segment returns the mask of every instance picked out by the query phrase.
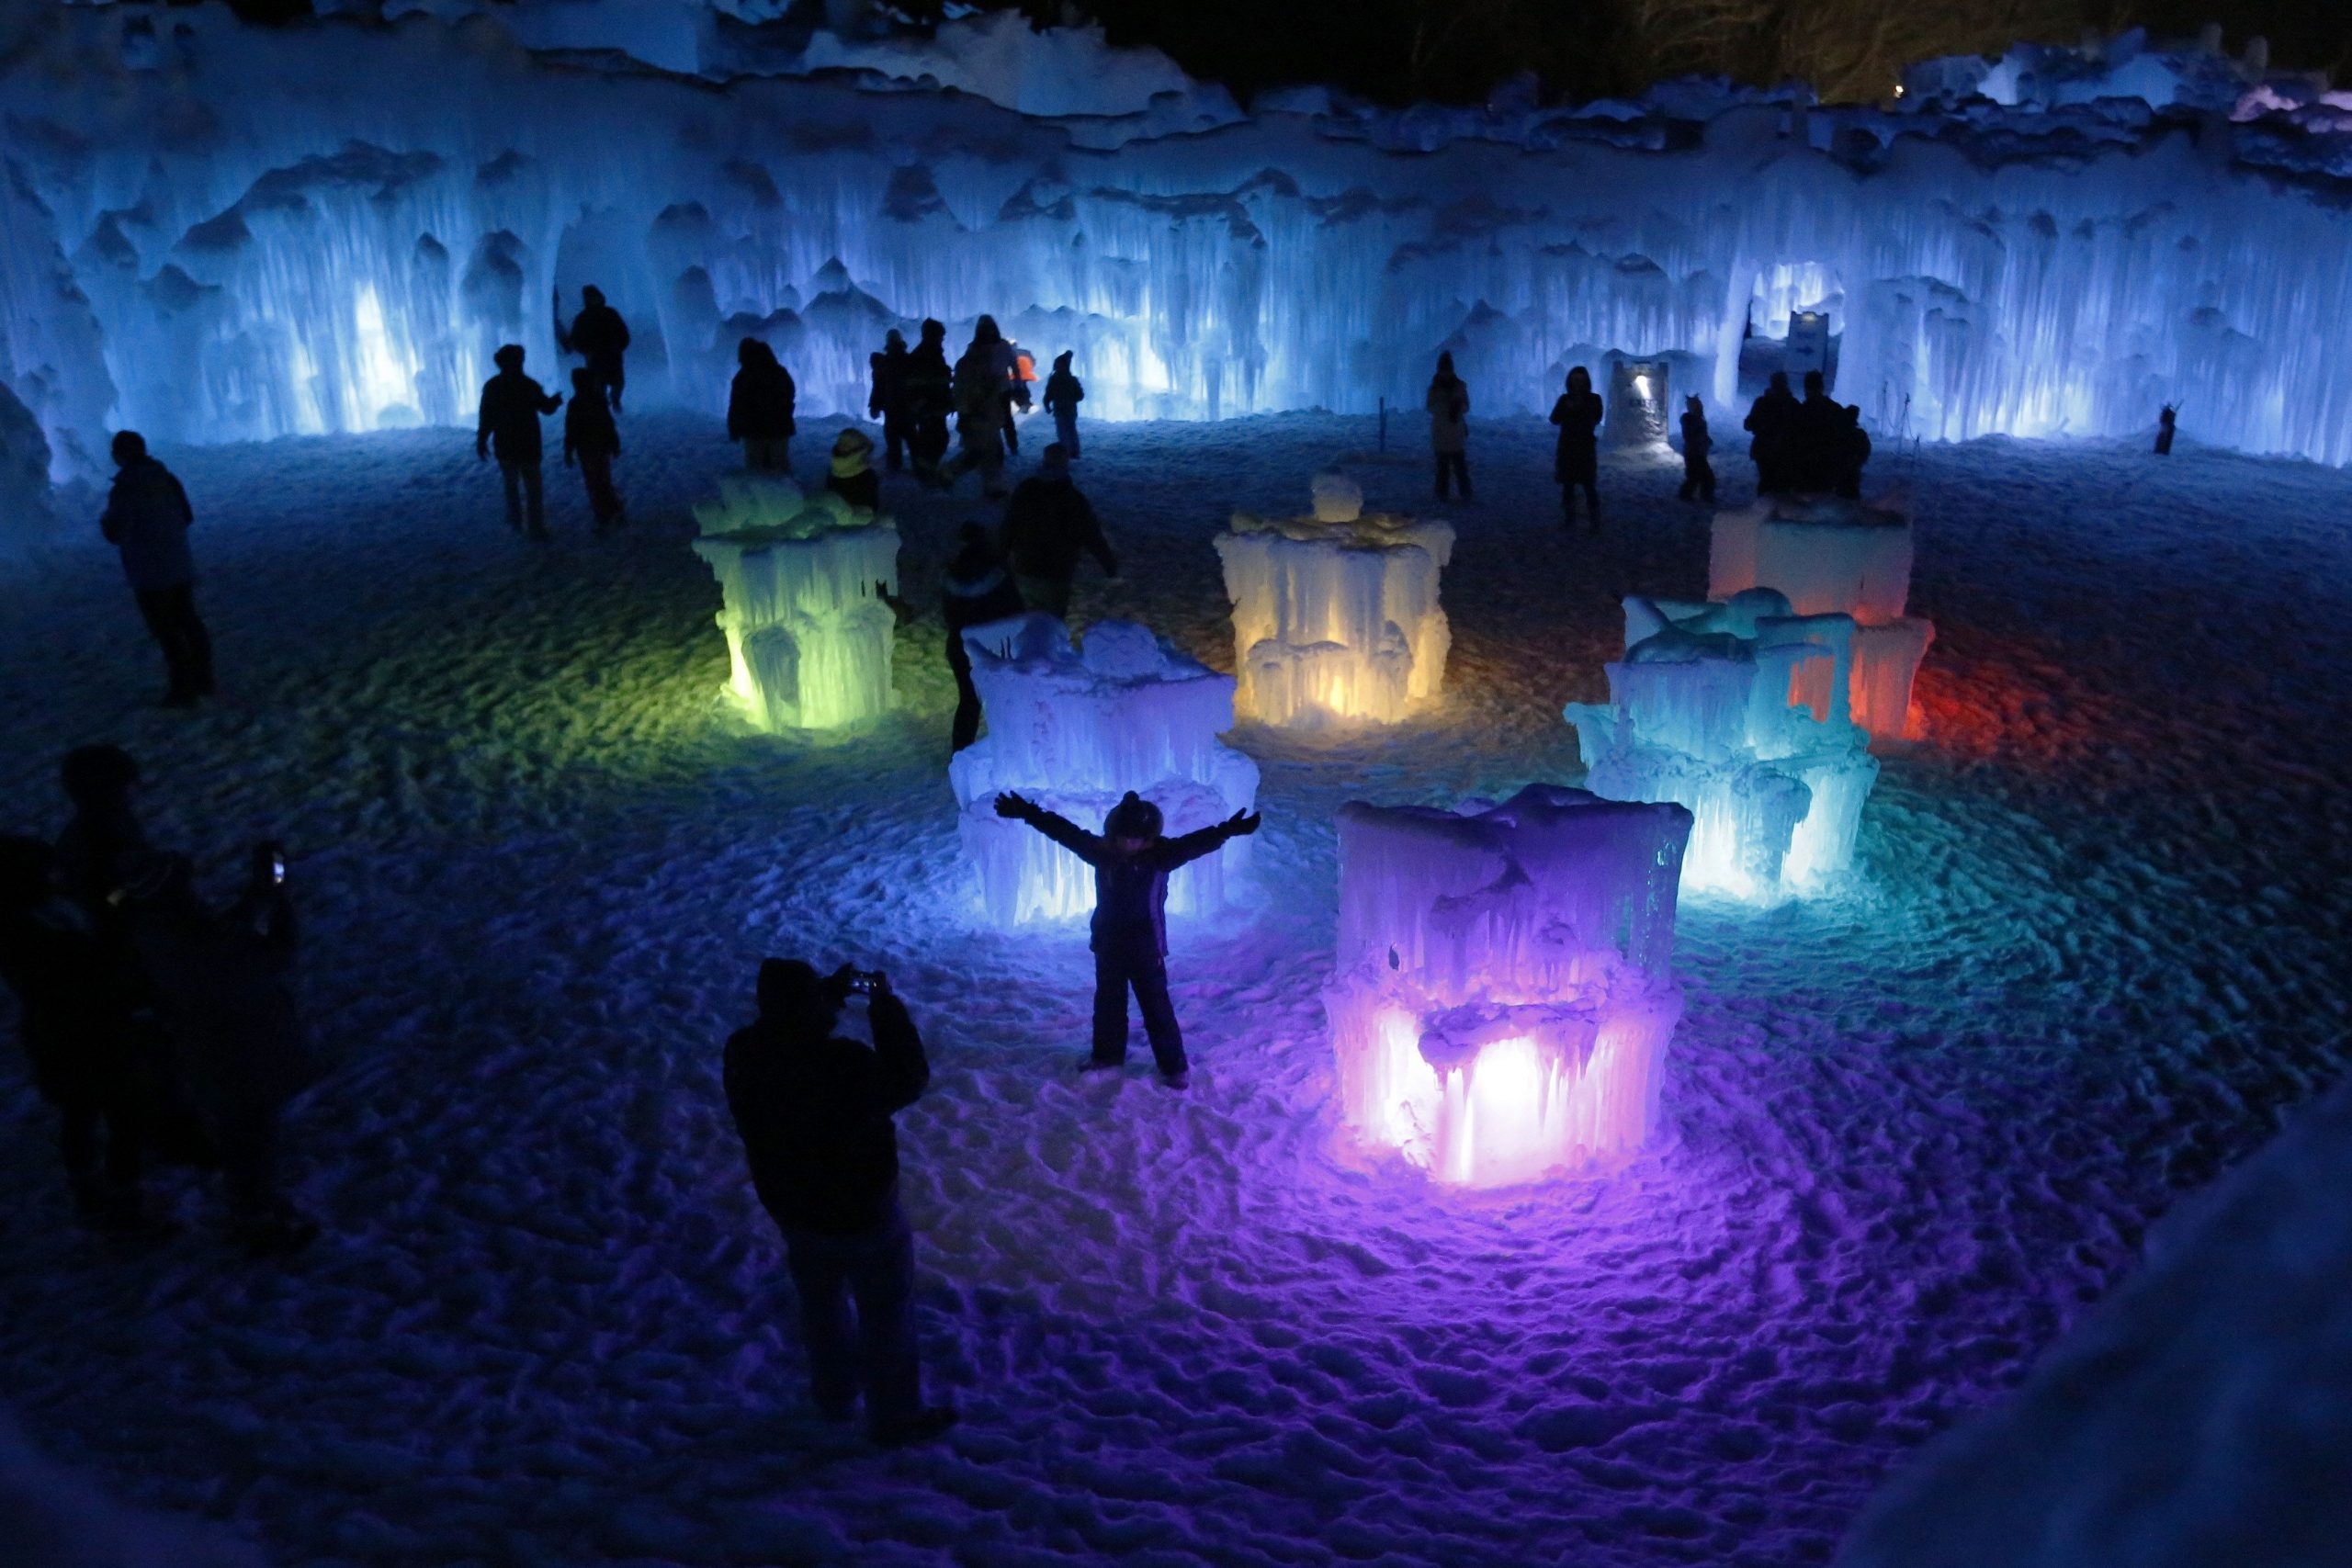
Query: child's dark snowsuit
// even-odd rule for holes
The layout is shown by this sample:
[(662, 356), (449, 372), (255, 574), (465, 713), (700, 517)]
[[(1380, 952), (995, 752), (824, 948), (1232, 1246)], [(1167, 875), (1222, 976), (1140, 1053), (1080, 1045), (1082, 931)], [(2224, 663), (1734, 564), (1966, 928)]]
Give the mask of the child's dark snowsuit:
[(1710, 505), (1716, 502), (1716, 483), (1710, 459), (1712, 439), (1703, 412), (1693, 409), (1680, 416), (1685, 477), (1678, 495), (1684, 501), (1698, 500)]
[(1069, 459), (1075, 460), (1080, 456), (1078, 428), (1078, 405), (1085, 397), (1082, 382), (1070, 370), (1071, 353), (1066, 352), (1057, 357), (1043, 393), (1043, 405), (1055, 420), (1057, 443), (1062, 446)]

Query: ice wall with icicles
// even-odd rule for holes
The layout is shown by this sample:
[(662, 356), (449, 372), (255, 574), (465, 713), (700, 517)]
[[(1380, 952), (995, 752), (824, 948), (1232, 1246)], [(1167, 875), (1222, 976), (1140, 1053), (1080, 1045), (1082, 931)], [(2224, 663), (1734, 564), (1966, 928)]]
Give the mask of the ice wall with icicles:
[(795, 371), (808, 412), (862, 410), (866, 355), (888, 328), (939, 316), (958, 344), (983, 310), (1044, 355), (1074, 349), (1097, 417), (1216, 418), (1289, 407), (1356, 411), (1416, 396), (1436, 351), (1450, 348), (1486, 411), (1543, 410), (1569, 364), (1639, 355), (1731, 407), (1748, 315), (1835, 300), (1839, 395), (1886, 435), (2112, 434), (2148, 427), (2160, 401), (2187, 399), (2189, 438), (2338, 462), (2352, 459), (2352, 365), (2334, 330), (2352, 310), (2352, 220), (2335, 183), (2259, 145), (2267, 126), (2104, 102), (2048, 109), (1826, 110), (1677, 86), (1636, 106), (1363, 114), (1311, 93), (1206, 131), (1142, 114), (1043, 117), (870, 74), (715, 79), (661, 72), (617, 53), (529, 49), (487, 15), (248, 28), (224, 10), (8, 3), (0, 17), (0, 377), (42, 422), (57, 472), (96, 476), (109, 423), (205, 442), (468, 420), (494, 346), (514, 340), (554, 366), (551, 294), (598, 282), (633, 323), (632, 403), (721, 409), (737, 336), (764, 334)]

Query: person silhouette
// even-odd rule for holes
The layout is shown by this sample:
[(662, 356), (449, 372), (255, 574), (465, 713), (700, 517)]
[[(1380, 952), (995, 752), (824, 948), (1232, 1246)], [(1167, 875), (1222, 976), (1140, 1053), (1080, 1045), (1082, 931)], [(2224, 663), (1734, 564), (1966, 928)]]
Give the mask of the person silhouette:
[(1555, 478), (1561, 487), (1563, 527), (1574, 525), (1574, 491), (1581, 487), (1587, 498), (1590, 532), (1599, 533), (1600, 525), (1597, 483), (1597, 434), (1604, 414), (1603, 400), (1593, 390), (1589, 371), (1581, 365), (1568, 370), (1564, 394), (1556, 400), (1549, 420), (1560, 428), (1555, 449)]
[(508, 526), (520, 530), (526, 526), (526, 494), (528, 534), (537, 540), (548, 537), (544, 518), (541, 415), (556, 412), (564, 403), (560, 395), (552, 395), (524, 372), (526, 350), (512, 343), (498, 349), (492, 358), (500, 369), (483, 387), (478, 417), (477, 458), (487, 461), (494, 451), (503, 483)]
[(630, 342), (629, 331), (619, 312), (609, 305), (600, 288), (591, 284), (582, 289), (582, 309), (577, 313), (559, 347), (584, 357), (589, 374), (607, 400), (611, 411), (616, 413), (621, 410), (625, 376), (625, 355)]

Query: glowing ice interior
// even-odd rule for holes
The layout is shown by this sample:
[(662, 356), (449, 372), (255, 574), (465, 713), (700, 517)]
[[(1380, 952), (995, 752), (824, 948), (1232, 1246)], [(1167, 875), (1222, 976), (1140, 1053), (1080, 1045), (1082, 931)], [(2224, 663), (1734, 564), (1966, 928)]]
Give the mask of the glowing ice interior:
[(725, 633), (730, 659), (729, 695), (755, 726), (768, 731), (841, 728), (878, 717), (890, 705), (896, 615), (881, 595), (896, 593), (899, 535), (889, 518), (854, 511), (831, 491), (806, 497), (787, 480), (742, 472), (721, 479), (719, 499), (694, 508), (702, 534), (692, 546), (717, 575), (723, 593), (716, 622)]
[(1663, 1056), (1682, 1005), (1669, 973), (1678, 878), (1691, 817), (1678, 805), (1609, 802), (1583, 790), (1532, 784), (1501, 805), (1466, 800), (1454, 810), (1351, 803), (1340, 809), (1340, 908), (1338, 968), (1326, 996), (1344, 1114), (1354, 1134), (1452, 1184), (1485, 1187), (1523, 1182), (1640, 1147), (1656, 1122)]
[[(1001, 927), (1068, 919), (1091, 911), (1093, 873), (1078, 858), (1023, 823), (996, 817), (992, 802), (999, 792), (1016, 791), (1093, 832), (1123, 793), (1131, 789), (1159, 807), (1170, 837), (1208, 826), (1253, 806), (1260, 773), (1252, 760), (1216, 739), (1233, 722), (1233, 679), (1209, 671), (1136, 623), (1112, 620), (1089, 626), (1080, 649), (1057, 616), (1029, 615), (967, 629), (964, 635), (987, 723), (986, 737), (951, 760), (948, 775), (961, 809), (960, 832), (966, 856), (978, 869), (982, 904), (991, 923)], [(1214, 912), (1227, 901), (1232, 878), (1246, 869), (1251, 840), (1244, 836), (1179, 870), (1170, 878), (1168, 909), (1174, 914)]]
[(1317, 476), (1309, 516), (1267, 520), (1238, 512), (1215, 543), (1222, 562), (1235, 634), (1238, 711), (1270, 725), (1310, 729), (1349, 721), (1399, 723), (1412, 707), (1441, 695), (1451, 630), (1439, 599), (1440, 578), (1454, 541), (1450, 525), (1363, 512), (1361, 488), (1341, 475)]
[[(1873, 738), (1900, 739), (1911, 732), (1911, 688), (1934, 633), (1932, 622), (1905, 614), (1914, 551), (1912, 519), (1881, 501), (1870, 505), (1840, 498), (1765, 497), (1747, 508), (1717, 512), (1713, 524), (1709, 595), (1719, 602), (1755, 587), (1778, 590), (1799, 615), (1844, 614), (1857, 623), (1849, 673), (1850, 716)], [(1795, 695), (1820, 714), (1827, 713), (1825, 671), (1800, 672)]]
[[(1772, 590), (1748, 590), (1723, 604), (1690, 604), (1633, 597), (1624, 601), (1627, 648), (1622, 660), (1606, 666), (1611, 697), (1608, 705), (1571, 704), (1565, 709), (1588, 766), (1587, 787), (1610, 799), (1677, 802), (1690, 810), (1693, 824), (1681, 871), (1685, 886), (1766, 903), (1817, 888), (1852, 864), (1861, 812), (1880, 766), (1867, 751), (1868, 737), (1847, 716), (1847, 671), (1857, 627), (1847, 615), (1794, 615), (1786, 597)], [(1810, 685), (1825, 694), (1822, 716), (1792, 700), (1792, 687)]]

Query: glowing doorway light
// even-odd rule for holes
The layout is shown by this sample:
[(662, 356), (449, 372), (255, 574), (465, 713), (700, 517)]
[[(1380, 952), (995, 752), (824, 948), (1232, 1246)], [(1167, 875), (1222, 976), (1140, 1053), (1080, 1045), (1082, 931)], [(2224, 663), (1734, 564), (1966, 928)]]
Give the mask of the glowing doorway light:
[(1682, 1006), (1669, 972), (1677, 880), (1691, 818), (1679, 806), (1605, 802), (1586, 791), (1532, 784), (1500, 806), (1464, 801), (1455, 811), (1349, 804), (1340, 809), (1340, 965), (1326, 996), (1345, 1118), (1356, 1136), (1457, 1186), (1519, 1184), (1627, 1152), (1645, 1142), (1656, 1118), (1663, 1055)]
[(1324, 474), (1315, 479), (1315, 506), (1310, 516), (1267, 520), (1238, 512), (1216, 541), (1232, 608), (1239, 711), (1270, 725), (1310, 729), (1347, 722), (1398, 723), (1416, 705), (1440, 697), (1450, 645), (1450, 626), (1439, 601), (1440, 578), (1455, 536), (1448, 525), (1363, 512), (1361, 488), (1342, 475)]

